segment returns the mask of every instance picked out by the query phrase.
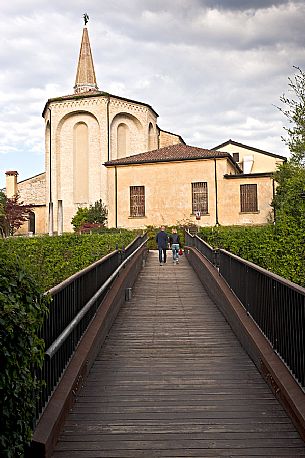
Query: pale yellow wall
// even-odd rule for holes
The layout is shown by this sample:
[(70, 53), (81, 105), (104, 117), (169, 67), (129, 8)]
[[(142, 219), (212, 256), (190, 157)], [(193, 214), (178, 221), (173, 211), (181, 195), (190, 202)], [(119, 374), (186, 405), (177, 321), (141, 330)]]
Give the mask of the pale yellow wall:
[[(162, 224), (171, 225), (186, 222), (194, 222), (202, 226), (214, 226), (216, 221), (215, 168), (214, 159), (204, 160), (121, 166), (117, 168), (118, 215), (117, 222), (118, 227), (142, 228), (148, 225), (158, 226)], [(225, 179), (224, 176), (230, 168), (229, 162), (225, 158), (216, 160), (218, 201), (218, 212), (219, 224), (224, 225), (263, 224), (267, 223), (271, 210), (270, 204), (272, 199), (272, 180), (268, 177), (264, 177), (244, 179)], [(200, 221), (196, 221), (195, 216), (191, 214), (192, 206), (191, 182), (208, 182), (208, 202), (209, 210), (207, 215), (202, 215)], [(255, 213), (244, 214), (240, 213), (240, 198), (239, 185), (255, 182), (258, 186), (258, 203), (259, 211)], [(145, 217), (130, 218), (130, 186), (145, 186)], [(115, 168), (109, 168), (108, 184), (109, 210), (108, 226), (115, 227)]]
[(274, 157), (245, 148), (231, 144), (225, 146), (218, 149), (220, 151), (224, 151), (230, 153), (233, 157), (233, 153), (239, 153), (239, 157), (240, 159), (239, 163), (242, 169), (243, 165), (243, 160), (244, 156), (253, 156), (253, 165), (250, 173), (254, 173), (269, 172), (275, 171), (278, 165), (284, 162), (279, 158)]
[[(271, 177), (261, 177), (257, 178), (253, 177), (249, 178), (228, 179), (224, 178), (219, 181), (219, 223), (222, 225), (242, 225), (265, 224), (271, 219), (273, 215), (272, 212), (271, 203), (273, 196), (273, 185)], [(257, 184), (258, 213), (240, 213), (240, 185), (244, 184)]]

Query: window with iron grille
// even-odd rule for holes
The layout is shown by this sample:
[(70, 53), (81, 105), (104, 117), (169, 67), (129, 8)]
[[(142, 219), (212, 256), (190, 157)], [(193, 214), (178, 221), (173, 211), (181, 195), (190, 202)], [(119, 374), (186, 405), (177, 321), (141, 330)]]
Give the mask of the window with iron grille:
[(199, 210), (201, 214), (205, 214), (208, 213), (208, 189), (207, 182), (194, 182), (196, 183), (192, 183), (192, 212), (193, 214)]
[(245, 185), (240, 185), (240, 196), (241, 212), (256, 212), (258, 211), (257, 190), (257, 184), (243, 184)]
[(143, 186), (130, 186), (130, 216), (135, 217), (141, 217), (145, 216), (145, 187)]

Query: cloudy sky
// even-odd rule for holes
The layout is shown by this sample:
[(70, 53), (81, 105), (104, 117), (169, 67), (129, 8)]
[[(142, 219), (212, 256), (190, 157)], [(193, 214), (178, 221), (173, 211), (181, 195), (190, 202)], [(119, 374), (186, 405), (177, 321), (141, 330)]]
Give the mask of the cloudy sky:
[(305, 1), (263, 0), (105, 0), (101, 2), (93, 0), (10, 0), (1, 4), (0, 28), (1, 32), (0, 62), (0, 189), (5, 183), (4, 174), (5, 170), (18, 170), (20, 180), (44, 171), (44, 124), (41, 113), (48, 98), (74, 93), (73, 89), (83, 24), (82, 16), (85, 11), (91, 16), (88, 26), (99, 89), (121, 96), (150, 104), (159, 114), (159, 125), (162, 129), (180, 134), (188, 144), (209, 148), (231, 139), (275, 153), (288, 156), (287, 148), (281, 139), (285, 118), (277, 109), (281, 95), (288, 92), (288, 78), (296, 72), (294, 65), (305, 69)]

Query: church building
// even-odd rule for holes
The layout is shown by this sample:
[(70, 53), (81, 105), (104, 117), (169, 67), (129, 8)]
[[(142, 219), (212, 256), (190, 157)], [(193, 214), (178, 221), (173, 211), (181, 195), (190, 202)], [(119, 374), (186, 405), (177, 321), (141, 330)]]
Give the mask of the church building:
[(74, 89), (74, 94), (48, 99), (42, 114), (45, 121), (45, 172), (18, 183), (16, 171), (6, 171), (6, 192), (9, 197), (18, 192), (24, 202), (34, 205), (29, 225), (22, 228), (23, 232), (59, 234), (72, 231), (71, 220), (79, 207), (88, 207), (100, 198), (108, 206), (108, 227), (143, 228), (149, 225), (159, 225), (198, 224), (203, 226), (264, 224), (271, 218), (271, 203), (274, 192), (273, 171), (287, 159), (278, 155), (229, 140), (211, 149), (187, 146), (180, 135), (162, 130), (157, 124), (158, 114), (149, 104), (110, 94), (98, 89), (87, 28), (84, 26)]

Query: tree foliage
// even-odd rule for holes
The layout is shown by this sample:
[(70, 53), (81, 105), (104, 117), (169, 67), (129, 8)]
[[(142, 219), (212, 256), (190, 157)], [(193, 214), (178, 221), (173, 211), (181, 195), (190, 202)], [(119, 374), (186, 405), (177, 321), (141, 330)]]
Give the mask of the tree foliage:
[(280, 99), (284, 106), (279, 108), (289, 121), (290, 126), (284, 129), (288, 132), (288, 138), (283, 138), (291, 153), (291, 161), (296, 164), (305, 166), (305, 72), (298, 67), (295, 67), (297, 71), (293, 78), (288, 78), (291, 96), (283, 94)]
[(14, 259), (0, 252), (0, 362), (1, 366), (0, 377), (0, 456), (8, 458), (23, 457), (24, 447), (31, 439), (33, 422), (35, 415), (36, 400), (42, 383), (36, 378), (34, 369), (41, 367), (44, 359), (44, 342), (37, 336), (47, 310), (48, 299), (27, 271)]
[(17, 230), (28, 220), (31, 212), (32, 206), (24, 204), (20, 199), (19, 193), (9, 199), (2, 191), (0, 194), (0, 229), (1, 235), (5, 237), (14, 235)]
[(283, 226), (283, 222), (289, 218), (291, 224), (298, 226), (301, 230), (305, 231), (305, 197), (304, 193), (305, 189), (305, 167), (298, 165), (293, 161), (289, 161), (281, 165), (280, 165), (274, 175), (274, 177), (277, 183), (276, 194), (273, 200), (272, 205), (275, 211), (276, 217), (276, 221), (277, 227), (281, 223)]
[(78, 208), (78, 209), (71, 222), (74, 227), (74, 230), (82, 232), (82, 231), (87, 229), (87, 231), (93, 228), (103, 227), (106, 225), (108, 214), (107, 206), (103, 203), (101, 199), (100, 199), (88, 208)]

